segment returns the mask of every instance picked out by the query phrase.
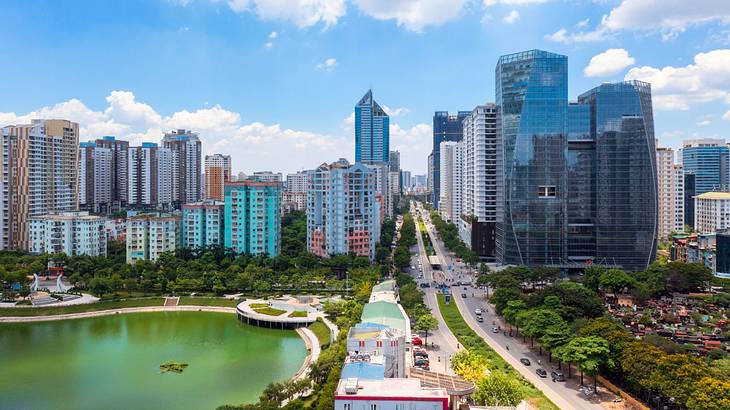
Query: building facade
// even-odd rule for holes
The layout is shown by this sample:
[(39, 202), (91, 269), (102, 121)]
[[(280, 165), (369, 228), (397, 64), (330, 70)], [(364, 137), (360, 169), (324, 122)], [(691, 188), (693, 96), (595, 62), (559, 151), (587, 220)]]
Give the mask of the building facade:
[(173, 202), (179, 206), (185, 203), (191, 203), (200, 201), (202, 193), (202, 176), (203, 172), (201, 161), (202, 157), (201, 148), (201, 143), (198, 133), (182, 129), (179, 129), (165, 134), (162, 141), (163, 148), (169, 149), (172, 153), (172, 171), (173, 179), (172, 188)]
[(110, 149), (98, 147), (95, 142), (81, 142), (79, 150), (79, 208), (94, 212), (107, 212), (111, 211), (113, 206), (112, 199), (112, 178), (113, 154)]
[(136, 209), (155, 210), (168, 210), (173, 207), (174, 195), (174, 155), (171, 149), (161, 148), (155, 143), (148, 142), (139, 147), (130, 147), (128, 151), (128, 193), (127, 198), (129, 206)]
[(440, 145), (440, 194), (438, 210), (444, 220), (456, 223), (461, 215), (463, 175), (462, 174), (463, 150), (463, 142), (444, 141)]
[(181, 236), (182, 246), (190, 249), (223, 245), (224, 229), (224, 202), (220, 201), (204, 201), (196, 203), (186, 204), (182, 206), (182, 219)]
[[(677, 187), (678, 182), (674, 161), (674, 150), (670, 148), (657, 147), (656, 151), (657, 171), (658, 215), (659, 239), (668, 239), (673, 232), (683, 231), (683, 227), (677, 227), (678, 199), (677, 195), (681, 195), (679, 203), (681, 206), (683, 199), (683, 191)], [(679, 211), (681, 213), (682, 206)]]
[(369, 164), (384, 163), (389, 162), (389, 117), (374, 99), (371, 90), (368, 91), (357, 104), (355, 108), (355, 161)]
[(684, 172), (684, 183), (683, 187), (684, 193), (684, 224), (690, 228), (690, 230), (694, 228), (695, 218), (695, 212), (694, 208), (695, 202), (694, 198), (696, 194), (695, 189), (695, 175), (691, 172), (686, 172), (686, 169)]
[(153, 213), (151, 214), (140, 214), (129, 217), (127, 221), (126, 244), (126, 255), (127, 263), (134, 263), (140, 260), (145, 260), (156, 261), (163, 252), (173, 252), (181, 245), (181, 219), (180, 214), (171, 214)]
[(698, 195), (712, 191), (726, 191), (730, 190), (730, 151), (727, 146), (724, 139), (697, 139), (693, 140), (685, 140), (683, 144), (682, 153), (684, 169), (686, 173), (693, 173), (695, 176), (695, 194)]
[(205, 192), (204, 199), (215, 201), (224, 201), (224, 184), (231, 181), (231, 159), (230, 155), (214, 154), (205, 156), (205, 175), (204, 190)]
[(253, 180), (238, 181), (225, 184), (224, 227), (224, 245), (238, 253), (243, 253), (253, 255), (266, 255), (271, 257), (279, 256), (281, 244), (281, 182), (265, 182)]
[(111, 200), (111, 211), (122, 209), (127, 206), (128, 186), (128, 157), (129, 143), (126, 141), (118, 140), (113, 136), (105, 136), (95, 141), (96, 147), (110, 150), (111, 156), (111, 180), (110, 184)]
[(724, 230), (730, 228), (730, 192), (708, 192), (695, 196), (695, 218), (694, 229), (701, 234), (713, 234), (718, 230)]
[(28, 250), (28, 217), (60, 211), (76, 211), (79, 205), (79, 127), (77, 123), (65, 120), (32, 120), (30, 124), (3, 127), (1, 131), (2, 141), (2, 204), (0, 208), (0, 221), (2, 221), (2, 236), (0, 240), (0, 249)]
[(353, 253), (374, 260), (375, 256), (375, 247), (380, 235), (380, 210), (376, 202), (377, 189), (376, 172), (366, 165), (358, 163), (351, 165), (345, 158), (331, 164), (323, 164), (314, 170), (308, 171), (309, 178), (307, 194), (307, 244), (310, 252), (321, 257), (328, 257), (332, 255)]
[(29, 225), (29, 252), (35, 254), (52, 253), (62, 253), (68, 256), (86, 255), (91, 256), (107, 256), (107, 246), (106, 219), (98, 216), (92, 216), (87, 212), (59, 212), (57, 213), (30, 217), (28, 221)]
[(685, 187), (684, 189), (685, 176), (683, 164), (675, 164), (673, 168), (674, 172), (674, 187), (674, 231), (677, 232), (684, 232), (685, 209)]
[(445, 111), (436, 111), (433, 117), (433, 137), (432, 146), (433, 162), (432, 177), (430, 187), (433, 189), (431, 202), (434, 209), (438, 209), (438, 203), (440, 199), (440, 189), (441, 185), (440, 180), (440, 146), (441, 142), (450, 141), (460, 142), (463, 137), (463, 120), (471, 113), (467, 111), (459, 111), (456, 115), (452, 115)]
[(294, 193), (302, 193), (306, 192), (307, 186), (308, 177), (306, 172), (289, 173), (286, 178), (286, 191)]

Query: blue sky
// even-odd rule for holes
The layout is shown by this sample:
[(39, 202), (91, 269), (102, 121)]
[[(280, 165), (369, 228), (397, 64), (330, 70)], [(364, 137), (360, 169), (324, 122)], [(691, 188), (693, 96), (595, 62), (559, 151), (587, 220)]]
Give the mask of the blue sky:
[(159, 140), (164, 129), (190, 128), (201, 132), (205, 151), (232, 154), (236, 171), (273, 170), (290, 172), (354, 155), (351, 115), (355, 103), (372, 86), (377, 101), (392, 113), (391, 148), (401, 149), (403, 168), (424, 174), (431, 145), (431, 121), (434, 110), (470, 110), (477, 104), (494, 100), (494, 66), (500, 55), (536, 47), (569, 55), (570, 98), (602, 82), (636, 78), (653, 83), (656, 134), (662, 145), (679, 147), (683, 138), (726, 137), (730, 124), (730, 1), (716, 0), (260, 0), (168, 0), (76, 1), (4, 0), (0, 5), (4, 28), (0, 36), (0, 51), (5, 60), (0, 65), (0, 125), (23, 122), (33, 117), (64, 117), (80, 122), (83, 140), (109, 134), (137, 142)]

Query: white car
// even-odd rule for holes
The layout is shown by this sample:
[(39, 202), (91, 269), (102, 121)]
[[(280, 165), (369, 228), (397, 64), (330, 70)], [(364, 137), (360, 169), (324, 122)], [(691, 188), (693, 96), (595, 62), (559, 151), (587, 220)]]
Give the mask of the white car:
[(478, 309), (475, 309), (475, 314), (479, 316), (482, 315), (482, 310), (480, 308), (476, 308)]

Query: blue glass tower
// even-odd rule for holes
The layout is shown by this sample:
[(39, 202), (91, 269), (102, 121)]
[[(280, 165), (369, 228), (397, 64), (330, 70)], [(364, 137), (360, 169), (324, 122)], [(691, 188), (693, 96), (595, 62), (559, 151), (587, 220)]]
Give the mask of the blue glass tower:
[(470, 115), (470, 111), (460, 111), (455, 115), (451, 115), (446, 111), (436, 111), (433, 118), (433, 144), (432, 148), (433, 158), (433, 181), (432, 204), (433, 208), (438, 208), (438, 204), (440, 192), (440, 143), (446, 141), (453, 141), (458, 142), (463, 140), (463, 120)]
[(363, 162), (368, 164), (385, 163), (389, 161), (389, 117), (373, 98), (372, 91), (370, 89), (355, 106), (355, 158), (356, 162)]
[(702, 139), (686, 141), (682, 150), (683, 162), (685, 173), (693, 173), (695, 176), (695, 195), (699, 195), (711, 191), (727, 191), (730, 187), (730, 167), (728, 163), (730, 160), (730, 152), (724, 140), (710, 139)]

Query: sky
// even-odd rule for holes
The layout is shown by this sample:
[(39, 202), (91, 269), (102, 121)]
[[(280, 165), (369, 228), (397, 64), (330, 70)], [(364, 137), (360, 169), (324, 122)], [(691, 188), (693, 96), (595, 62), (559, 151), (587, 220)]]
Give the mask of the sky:
[(433, 111), (471, 110), (478, 104), (494, 101), (494, 67), (500, 55), (537, 48), (568, 55), (570, 99), (603, 82), (636, 79), (652, 83), (656, 136), (661, 146), (680, 147), (683, 139), (707, 137), (727, 139), (730, 126), (730, 0), (144, 0), (2, 0), (3, 29), (0, 34), (0, 126), (28, 122), (32, 118), (66, 118), (80, 123), (82, 141), (110, 134), (137, 144), (143, 141), (158, 142), (166, 130), (184, 128), (200, 132), (204, 152), (232, 155), (234, 171), (272, 170), (286, 173), (315, 167), (342, 157), (354, 160), (353, 106), (371, 87), (377, 102), (391, 114), (391, 148), (401, 151), (401, 167), (416, 174), (426, 173), (427, 154), (431, 151)]

